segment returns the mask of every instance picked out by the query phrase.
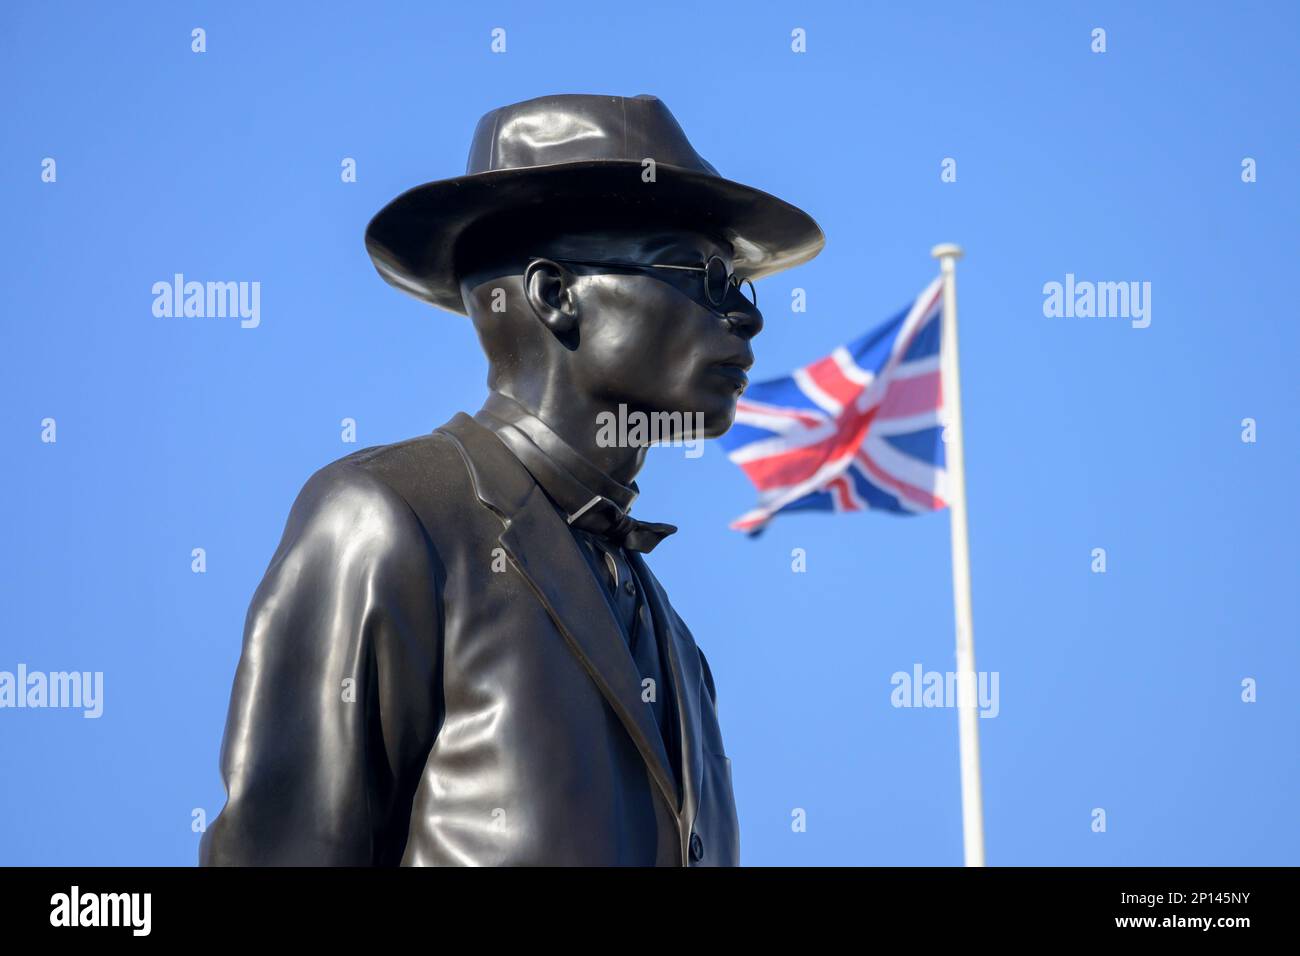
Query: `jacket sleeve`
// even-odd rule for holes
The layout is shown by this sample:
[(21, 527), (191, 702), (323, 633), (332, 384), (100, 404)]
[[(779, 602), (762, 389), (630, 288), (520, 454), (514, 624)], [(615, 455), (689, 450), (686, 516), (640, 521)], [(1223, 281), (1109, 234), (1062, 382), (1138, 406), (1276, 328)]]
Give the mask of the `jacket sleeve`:
[(201, 840), (200, 865), (388, 865), (400, 862), (414, 789), (442, 717), (437, 559), (418, 519), (398, 493), (359, 466), (343, 460), (313, 475), (295, 502), (282, 540), (249, 609), (220, 758), (228, 802)]

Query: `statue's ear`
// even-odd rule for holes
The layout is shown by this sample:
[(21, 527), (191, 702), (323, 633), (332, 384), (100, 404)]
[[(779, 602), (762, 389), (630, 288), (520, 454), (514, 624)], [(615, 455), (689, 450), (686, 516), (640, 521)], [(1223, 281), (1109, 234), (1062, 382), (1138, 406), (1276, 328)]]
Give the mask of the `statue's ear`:
[(557, 263), (548, 259), (534, 259), (526, 268), (523, 278), (524, 293), (532, 312), (554, 333), (565, 336), (577, 327), (577, 305), (572, 292), (572, 274)]

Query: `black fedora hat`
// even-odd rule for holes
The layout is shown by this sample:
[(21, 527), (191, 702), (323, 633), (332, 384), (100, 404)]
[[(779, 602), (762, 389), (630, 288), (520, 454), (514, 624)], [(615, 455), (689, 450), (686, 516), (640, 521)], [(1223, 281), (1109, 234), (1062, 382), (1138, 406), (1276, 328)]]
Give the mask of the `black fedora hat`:
[[(366, 248), (383, 279), (401, 290), (444, 309), (465, 315), (459, 284), (458, 255), (463, 239), (475, 224), (506, 215), (527, 217), (557, 203), (595, 213), (687, 223), (716, 234), (733, 245), (736, 274), (755, 279), (801, 264), (819, 253), (825, 238), (815, 221), (800, 209), (765, 192), (725, 179), (693, 149), (675, 118), (658, 98), (643, 94), (632, 98), (568, 93), (542, 97), (493, 110), (481, 118), (473, 136), (466, 175), (419, 185), (392, 200), (369, 223), (365, 236)], [(654, 181), (642, 176), (647, 158), (654, 161)]]

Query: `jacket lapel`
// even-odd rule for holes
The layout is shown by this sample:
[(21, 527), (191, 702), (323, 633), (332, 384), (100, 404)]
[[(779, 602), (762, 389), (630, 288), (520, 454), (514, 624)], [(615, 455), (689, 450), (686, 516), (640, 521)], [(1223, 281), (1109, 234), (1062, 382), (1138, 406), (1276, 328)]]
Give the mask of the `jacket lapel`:
[(619, 625), (573, 535), (550, 501), (516, 457), (490, 430), (462, 413), (438, 431), (452, 439), (465, 461), (479, 499), (503, 520), (505, 527), (498, 539), (513, 563), (531, 587), (556, 626), (625, 727), (670, 806), (679, 812), (682, 807), (661, 734), (650, 709), (642, 700), (640, 678)]
[[(682, 792), (682, 817), (689, 825), (682, 836), (687, 841), (698, 811), (703, 770), (703, 754), (698, 734), (701, 726), (701, 692), (703, 679), (698, 650), (693, 639), (678, 622), (665, 593), (639, 553), (628, 552), (629, 562), (643, 586), (652, 614), (660, 646), (667, 649), (668, 660), (679, 722), (679, 737), (681, 744)], [(684, 842), (683, 853), (689, 852)]]

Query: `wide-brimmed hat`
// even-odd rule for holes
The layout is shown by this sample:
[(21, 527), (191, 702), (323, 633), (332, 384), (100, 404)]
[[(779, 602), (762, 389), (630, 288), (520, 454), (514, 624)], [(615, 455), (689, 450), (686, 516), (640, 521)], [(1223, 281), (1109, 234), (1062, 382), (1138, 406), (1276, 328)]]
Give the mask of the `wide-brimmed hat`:
[(687, 224), (715, 234), (732, 244), (736, 274), (755, 279), (807, 262), (821, 250), (825, 237), (815, 221), (802, 210), (763, 191), (723, 178), (690, 144), (676, 119), (658, 98), (567, 94), (541, 97), (496, 109), (481, 118), (474, 133), (465, 175), (419, 185), (392, 200), (367, 225), (366, 248), (382, 278), (403, 291), (454, 313), (465, 314), (457, 272), (460, 242), (475, 224), (509, 215), (543, 221), (549, 206), (584, 211), (583, 222), (607, 214), (613, 222), (660, 221)]

